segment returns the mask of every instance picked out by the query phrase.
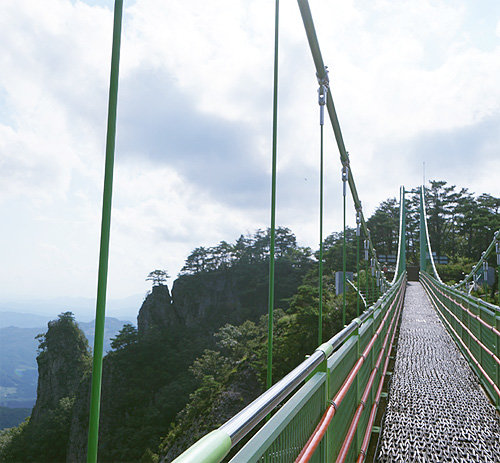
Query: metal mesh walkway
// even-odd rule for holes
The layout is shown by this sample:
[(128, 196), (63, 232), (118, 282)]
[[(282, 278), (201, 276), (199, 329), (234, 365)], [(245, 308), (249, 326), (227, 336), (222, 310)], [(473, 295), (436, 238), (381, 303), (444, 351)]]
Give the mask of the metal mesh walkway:
[(394, 370), (390, 386), (388, 403), (378, 450), (378, 462), (500, 462), (500, 418), (475, 376), (438, 317), (420, 283), (409, 282), (406, 294)]

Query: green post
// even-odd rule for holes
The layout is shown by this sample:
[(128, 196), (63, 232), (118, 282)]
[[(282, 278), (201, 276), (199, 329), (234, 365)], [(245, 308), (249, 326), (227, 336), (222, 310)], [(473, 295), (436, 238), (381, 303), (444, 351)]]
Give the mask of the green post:
[(343, 327), (346, 326), (346, 186), (348, 178), (348, 168), (345, 164), (342, 169), (343, 193), (343, 302), (342, 321)]
[(108, 117), (104, 184), (99, 265), (97, 295), (95, 329), (90, 410), (87, 459), (87, 463), (95, 463), (97, 459), (101, 387), (102, 379), (103, 347), (107, 280), (109, 248), (114, 157), (116, 129), (117, 96), (118, 88), (121, 28), (122, 18), (123, 0), (116, 0), (114, 8), (114, 18), (110, 86), (108, 108)]
[(319, 210), (319, 247), (319, 305), (318, 328), (318, 344), (322, 345), (322, 310), (323, 288), (323, 202), (324, 190), (323, 186), (324, 170), (323, 136), (324, 120), (324, 110), (326, 102), (328, 88), (329, 82), (327, 69), (325, 68), (322, 74), (317, 76), (319, 85), (318, 92), (318, 102), (320, 109), (320, 187)]
[(320, 203), (319, 218), (320, 226), (319, 224), (320, 238), (319, 261), (319, 306), (318, 329), (318, 345), (322, 345), (322, 309), (323, 287), (323, 237), (322, 239), (323, 231), (323, 123), (320, 126), (321, 138), (320, 145)]
[(360, 224), (361, 220), (360, 216), (360, 212), (358, 209), (356, 216), (356, 222), (357, 226), (356, 229), (356, 233), (357, 247), (356, 251), (357, 279), (358, 286), (357, 299), (357, 309), (356, 316), (359, 317), (360, 301), (360, 297), (359, 292), (361, 289), (359, 276), (360, 268), (359, 264), (360, 256), (359, 258), (360, 238), (361, 231), (360, 228)]
[(368, 308), (371, 304), (369, 290), (368, 269), (369, 265), (368, 264), (369, 255), (368, 254), (368, 246), (369, 246), (367, 237), (365, 237), (364, 243), (364, 247), (365, 257), (364, 255), (365, 261), (365, 275), (366, 291), (366, 295), (367, 306)]
[(268, 318), (268, 342), (267, 365), (267, 388), (269, 389), (272, 385), (272, 362), (273, 340), (273, 319), (274, 297), (275, 250), (276, 206), (276, 181), (277, 159), (277, 126), (278, 70), (278, 42), (279, 20), (279, 0), (275, 1), (275, 19), (274, 64), (273, 110), (272, 160), (271, 216), (270, 237), (270, 253), (269, 276)]
[(401, 271), (404, 272), (406, 271), (406, 216), (405, 193), (405, 189), (403, 185), (402, 190), (402, 201), (401, 199), (402, 214), (401, 247), (400, 253)]
[(371, 269), (372, 278), (371, 280), (372, 292), (374, 299), (373, 303), (374, 302), (378, 299), (375, 292), (375, 259), (373, 256), (371, 259)]

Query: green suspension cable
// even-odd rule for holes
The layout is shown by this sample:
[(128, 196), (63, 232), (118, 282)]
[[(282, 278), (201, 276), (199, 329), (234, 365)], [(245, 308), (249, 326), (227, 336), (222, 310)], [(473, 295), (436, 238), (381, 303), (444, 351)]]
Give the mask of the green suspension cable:
[(105, 168), (100, 249), (96, 312), (91, 393), (87, 461), (93, 463), (97, 462), (98, 439), (101, 387), (102, 381), (103, 347), (108, 266), (110, 232), (112, 193), (116, 125), (117, 99), (119, 68), (121, 29), (122, 18), (123, 0), (115, 0), (114, 12), (113, 36), (108, 115)]
[(326, 99), (328, 86), (328, 72), (325, 67), (324, 76), (318, 78), (319, 87), (318, 90), (318, 103), (320, 107), (320, 187), (319, 210), (319, 282), (319, 304), (318, 327), (318, 345), (322, 344), (322, 327), (323, 277), (323, 198), (324, 194), (323, 189), (324, 165), (323, 140), (324, 116), (324, 108), (326, 103)]
[(342, 169), (343, 193), (343, 305), (342, 320), (343, 326), (346, 326), (346, 185), (348, 178), (348, 168), (345, 164)]
[(359, 317), (360, 307), (360, 296), (359, 292), (361, 287), (360, 284), (360, 280), (359, 276), (360, 268), (359, 264), (360, 258), (359, 254), (360, 248), (360, 224), (361, 220), (359, 211), (357, 211), (356, 216), (356, 242), (357, 240), (356, 258), (357, 278), (358, 282), (357, 303), (357, 317)]
[(275, 30), (274, 53), (274, 76), (273, 99), (273, 118), (272, 153), (272, 171), (271, 204), (270, 246), (269, 283), (268, 312), (268, 342), (267, 365), (267, 388), (269, 389), (272, 385), (272, 363), (273, 341), (273, 319), (274, 297), (275, 250), (276, 206), (276, 181), (277, 159), (277, 115), (278, 93), (278, 43), (279, 21), (279, 0), (275, 1)]

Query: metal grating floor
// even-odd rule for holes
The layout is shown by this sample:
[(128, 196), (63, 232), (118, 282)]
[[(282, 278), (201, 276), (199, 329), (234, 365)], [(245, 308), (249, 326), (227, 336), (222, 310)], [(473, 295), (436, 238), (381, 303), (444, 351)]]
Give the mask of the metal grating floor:
[(409, 282), (407, 288), (401, 324), (394, 370), (390, 384), (389, 397), (378, 448), (377, 461), (384, 462), (500, 462), (500, 418), (469, 366), (440, 320), (419, 282)]

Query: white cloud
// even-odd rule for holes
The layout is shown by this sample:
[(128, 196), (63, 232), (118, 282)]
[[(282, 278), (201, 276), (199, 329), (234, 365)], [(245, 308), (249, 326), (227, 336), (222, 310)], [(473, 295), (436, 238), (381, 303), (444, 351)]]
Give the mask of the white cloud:
[[(274, 2), (262, 0), (171, 1), (139, 0), (125, 4), (121, 59), (115, 183), (109, 289), (115, 298), (144, 290), (143, 276), (154, 267), (165, 266), (175, 275), (191, 248), (231, 239), (268, 223), (274, 17)], [(500, 109), (499, 9), (486, 1), (482, 11), (472, 0), (435, 2), (430, 0), (311, 2), (311, 7), (325, 62), (330, 68), (331, 87), (358, 188), (366, 213), (370, 213), (381, 200), (397, 195), (400, 182), (414, 187), (421, 179), (421, 162), (427, 161), (429, 174), (472, 190), (500, 195), (499, 184), (490, 173), (499, 169), (494, 136), (486, 143), (468, 144), (491, 128), (485, 122), (498, 120)], [(4, 252), (0, 288), (13, 296), (22, 292), (92, 296), (95, 292), (112, 20), (111, 2), (11, 0), (0, 3), (0, 103), (0, 212), (10, 225), (0, 232), (1, 240), (16, 243)], [(315, 72), (296, 2), (281, 2), (279, 91), (278, 222), (293, 228), (302, 243), (314, 246), (317, 241), (317, 217), (319, 134)], [(326, 231), (341, 227), (340, 162), (329, 125), (325, 130)], [(453, 145), (454, 158), (450, 168), (443, 169), (431, 154), (433, 143), (450, 148), (450, 140), (467, 130), (461, 145)], [(20, 277), (27, 264), (39, 275), (27, 290)], [(187, 167), (195, 159), (204, 160), (202, 173)], [(470, 158), (480, 156), (482, 163), (470, 170)], [(202, 145), (209, 131), (211, 147)], [(348, 215), (351, 225), (355, 213), (351, 210)], [(208, 160), (208, 147), (215, 155)]]

